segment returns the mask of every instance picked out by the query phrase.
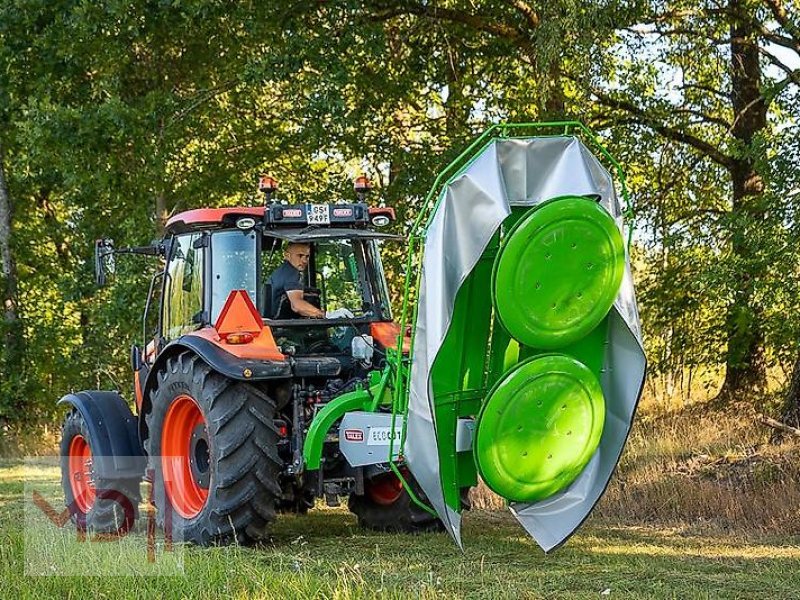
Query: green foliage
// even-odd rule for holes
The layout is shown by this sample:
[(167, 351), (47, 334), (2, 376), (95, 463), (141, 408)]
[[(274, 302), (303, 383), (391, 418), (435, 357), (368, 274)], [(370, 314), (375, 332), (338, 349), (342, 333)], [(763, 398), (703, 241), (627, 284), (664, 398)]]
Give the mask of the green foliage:
[[(99, 291), (92, 284), (92, 240), (107, 236), (124, 245), (144, 244), (158, 237), (168, 215), (190, 208), (260, 202), (254, 194), (256, 175), (267, 171), (282, 182), (278, 197), (292, 201), (352, 197), (351, 179), (364, 171), (377, 183), (374, 199), (398, 209), (398, 231), (406, 231), (436, 173), (490, 122), (573, 116), (596, 128), (627, 170), (637, 216), (635, 263), (649, 354), (657, 373), (721, 362), (731, 322), (746, 330), (757, 321), (770, 354), (788, 362), (797, 350), (797, 235), (797, 85), (769, 58), (771, 47), (765, 45), (763, 90), (769, 101), (769, 126), (749, 145), (730, 135), (735, 118), (730, 105), (729, 15), (708, 3), (623, 1), (530, 3), (493, 0), (426, 2), (395, 0), (253, 4), (203, 0), (76, 3), (10, 0), (0, 5), (0, 148), (13, 206), (11, 245), (18, 272), (24, 353), (0, 379), (0, 419), (50, 419), (56, 398), (71, 389), (112, 386), (131, 396), (127, 347), (141, 338), (141, 317), (149, 276), (158, 265), (139, 257), (125, 259), (111, 286)], [(730, 176), (720, 156), (753, 161), (767, 190), (743, 210), (732, 210)], [(403, 286), (405, 248), (384, 246), (394, 302)], [(771, 22), (762, 8), (751, 11), (758, 23)], [(792, 37), (783, 25), (775, 35)]]

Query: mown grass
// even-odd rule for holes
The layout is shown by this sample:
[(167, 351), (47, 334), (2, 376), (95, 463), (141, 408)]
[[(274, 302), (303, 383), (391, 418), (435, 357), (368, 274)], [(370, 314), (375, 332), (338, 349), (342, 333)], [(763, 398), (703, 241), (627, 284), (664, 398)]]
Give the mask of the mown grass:
[[(41, 491), (55, 506), (61, 501), (57, 468), (17, 461), (0, 463), (0, 598), (139, 598), (344, 598), (594, 598), (603, 596), (631, 598), (800, 598), (800, 439), (771, 444), (771, 431), (756, 422), (753, 409), (716, 410), (700, 403), (673, 414), (644, 413), (637, 421), (615, 478), (589, 521), (563, 548), (546, 557), (490, 492), (482, 488), (472, 493), (477, 509), (465, 514), (463, 554), (446, 535), (386, 535), (362, 531), (346, 509), (317, 508), (306, 517), (282, 515), (274, 527), (271, 541), (258, 548), (200, 548), (180, 546), (168, 554), (159, 535), (154, 564), (146, 561), (146, 520), (142, 519), (136, 531), (120, 541), (101, 543), (79, 542), (71, 525), (61, 530), (41, 519), (38, 525), (25, 522), (23, 486)], [(93, 573), (89, 576), (61, 576), (57, 573)]]
[[(762, 533), (699, 533), (688, 527), (620, 525), (617, 519), (593, 517), (563, 548), (546, 557), (506, 511), (475, 510), (465, 515), (463, 554), (446, 535), (391, 535), (366, 532), (357, 527), (354, 517), (343, 509), (316, 509), (305, 517), (282, 515), (274, 527), (271, 542), (257, 548), (209, 548), (181, 547), (182, 570), (169, 563), (163, 567), (177, 575), (114, 577), (103, 572), (124, 565), (141, 564), (146, 548), (144, 526), (120, 542), (91, 543), (77, 541), (74, 529), (58, 530), (52, 525), (46, 540), (27, 547), (22, 492), (37, 489), (53, 502), (59, 497), (57, 468), (13, 463), (0, 463), (0, 594), (4, 598), (343, 598), (594, 598), (607, 596), (631, 598), (787, 598), (800, 596), (800, 537), (766, 535)], [(59, 551), (69, 553), (75, 569), (88, 564), (96, 576), (56, 576), (30, 575), (31, 567), (40, 572), (47, 557), (58, 558)], [(163, 559), (163, 547), (159, 546), (156, 562)]]

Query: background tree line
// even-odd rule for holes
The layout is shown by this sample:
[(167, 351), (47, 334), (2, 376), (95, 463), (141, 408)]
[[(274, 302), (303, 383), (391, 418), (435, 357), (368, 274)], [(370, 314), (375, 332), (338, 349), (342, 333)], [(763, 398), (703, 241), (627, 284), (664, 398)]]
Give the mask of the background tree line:
[[(93, 285), (92, 240), (107, 236), (126, 244), (144, 244), (159, 236), (169, 215), (188, 208), (261, 202), (253, 193), (257, 174), (268, 171), (282, 181), (281, 197), (293, 200), (349, 196), (352, 176), (364, 170), (377, 184), (379, 197), (400, 210), (400, 229), (407, 227), (436, 173), (491, 122), (577, 118), (595, 130), (627, 169), (636, 219), (634, 261), (652, 376), (668, 389), (692, 389), (692, 377), (719, 372), (707, 381), (720, 402), (747, 401), (762, 407), (775, 387), (786, 390), (785, 418), (799, 420), (800, 338), (797, 232), (799, 225), (800, 7), (796, 0), (655, 1), (395, 0), (257, 3), (214, 0), (75, 1), (9, 0), (0, 5), (0, 291), (3, 305), (0, 332), (0, 421), (33, 423), (53, 419), (56, 399), (68, 390), (95, 387), (129, 390), (128, 347), (140, 335), (148, 272), (156, 266), (138, 257), (123, 262), (112, 286), (98, 291)], [(398, 288), (403, 264), (398, 254), (390, 259), (389, 274)]]

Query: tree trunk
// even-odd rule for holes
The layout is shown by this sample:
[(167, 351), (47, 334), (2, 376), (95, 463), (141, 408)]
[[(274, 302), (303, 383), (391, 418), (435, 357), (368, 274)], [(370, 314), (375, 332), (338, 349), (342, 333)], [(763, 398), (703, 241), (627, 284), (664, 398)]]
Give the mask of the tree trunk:
[(72, 269), (70, 263), (70, 249), (69, 245), (65, 239), (64, 229), (58, 220), (55, 208), (51, 201), (51, 192), (47, 189), (39, 189), (34, 196), (45, 223), (50, 234), (50, 239), (55, 249), (58, 260), (59, 268), (64, 272), (70, 272)]
[(548, 69), (549, 75), (549, 80), (546, 86), (546, 95), (544, 108), (545, 112), (542, 120), (546, 121), (550, 120), (555, 121), (566, 119), (566, 103), (563, 85), (561, 69), (561, 63), (559, 57), (554, 57)]
[(756, 170), (752, 150), (755, 137), (767, 127), (766, 106), (761, 91), (761, 71), (757, 36), (743, 0), (732, 0), (729, 5), (731, 41), (731, 95), (734, 118), (732, 134), (738, 144), (730, 169), (732, 183), (731, 248), (734, 260), (741, 265), (737, 287), (726, 317), (727, 350), (726, 355), (726, 374), (719, 398), (726, 401), (736, 400), (743, 396), (763, 391), (766, 386), (766, 372), (761, 308), (754, 304), (757, 268), (752, 262), (755, 253), (749, 233), (753, 227), (757, 227), (763, 210), (761, 204), (764, 188), (764, 181)]
[(793, 366), (790, 382), (787, 394), (784, 401), (784, 405), (781, 417), (781, 421), (793, 427), (800, 427), (800, 354), (799, 352)]
[(11, 244), (12, 232), (12, 205), (5, 174), (5, 160), (4, 149), (0, 141), (0, 299), (2, 303), (2, 322), (0, 326), (0, 338), (3, 344), (0, 350), (0, 371), (3, 375), (0, 390), (0, 418), (7, 417), (14, 410), (18, 403), (15, 392), (18, 386), (13, 383), (20, 380), (23, 363), (23, 343), (22, 326), (18, 311), (18, 286), (16, 266)]
[(451, 144), (455, 140), (459, 141), (464, 134), (470, 113), (471, 105), (464, 93), (463, 68), (458, 50), (453, 47), (448, 47), (448, 51), (444, 54), (446, 79), (448, 90), (448, 97), (444, 105), (446, 134)]

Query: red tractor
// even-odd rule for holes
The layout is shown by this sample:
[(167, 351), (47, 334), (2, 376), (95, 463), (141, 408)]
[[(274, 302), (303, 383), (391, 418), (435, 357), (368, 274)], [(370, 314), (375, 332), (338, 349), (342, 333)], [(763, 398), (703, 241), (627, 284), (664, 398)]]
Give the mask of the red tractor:
[(104, 533), (129, 527), (137, 516), (140, 480), (149, 473), (158, 523), (171, 529), (174, 538), (203, 544), (256, 541), (263, 538), (277, 510), (304, 512), (321, 496), (335, 506), (340, 496), (350, 496), (349, 506), (366, 526), (414, 531), (437, 527), (439, 520), (413, 503), (388, 464), (390, 435), (362, 447), (373, 456), (344, 457), (335, 423), (353, 409), (377, 431), (389, 427), (390, 386), (387, 361), (395, 357), (400, 328), (393, 320), (379, 250), (381, 241), (398, 238), (375, 230), (395, 219), (392, 208), (370, 208), (363, 202), (369, 182), (359, 177), (356, 203), (286, 205), (270, 200), (276, 186), (272, 178), (262, 178), (260, 189), (268, 195), (266, 206), (191, 210), (170, 218), (164, 239), (150, 246), (114, 249), (110, 239), (96, 242), (97, 283), (102, 284), (116, 254), (128, 253), (161, 256), (164, 265), (153, 275), (144, 315), (144, 344), (132, 346), (136, 414), (118, 392), (86, 391), (67, 395), (59, 401), (71, 407), (64, 424), (61, 450), (64, 494), (77, 526)]

